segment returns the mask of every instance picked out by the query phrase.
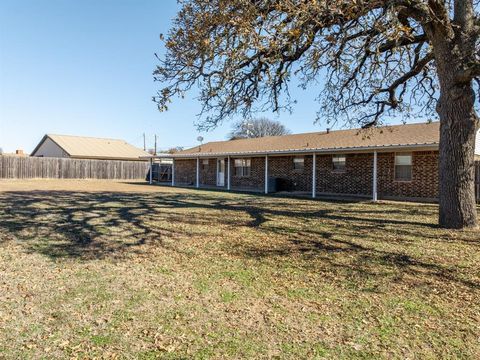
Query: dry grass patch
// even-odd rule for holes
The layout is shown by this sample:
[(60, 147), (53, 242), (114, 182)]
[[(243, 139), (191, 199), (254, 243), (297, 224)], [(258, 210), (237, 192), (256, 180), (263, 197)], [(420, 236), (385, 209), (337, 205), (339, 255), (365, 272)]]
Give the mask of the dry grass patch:
[(139, 184), (85, 181), (0, 182), (0, 358), (110, 358), (302, 358), (480, 358), (480, 314), (480, 237), (477, 231), (452, 232), (436, 228), (436, 205), (400, 203), (328, 202), (146, 186)]

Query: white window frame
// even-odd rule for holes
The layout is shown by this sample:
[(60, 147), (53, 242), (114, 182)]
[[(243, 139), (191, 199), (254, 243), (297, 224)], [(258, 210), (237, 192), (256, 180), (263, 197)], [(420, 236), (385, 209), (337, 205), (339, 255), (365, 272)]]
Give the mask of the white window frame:
[[(305, 158), (303, 157), (294, 157), (293, 160), (293, 169), (296, 171), (304, 171), (305, 167)], [(296, 167), (296, 164), (301, 164), (301, 167)]]
[[(234, 159), (234, 173), (236, 177), (250, 177), (251, 175), (251, 159), (249, 158), (243, 158), (239, 159)], [(242, 165), (236, 165), (240, 163)]]
[[(332, 171), (335, 172), (345, 172), (346, 170), (346, 158), (347, 158), (346, 154), (335, 154), (333, 155), (332, 156)], [(335, 168), (335, 164), (339, 162), (340, 161), (335, 161), (335, 159), (340, 159), (343, 158), (343, 168), (337, 169), (339, 168)]]
[[(399, 182), (411, 182), (413, 179), (413, 153), (409, 152), (407, 153), (395, 153), (394, 156), (395, 156), (394, 161), (394, 181)], [(397, 176), (397, 166), (410, 166), (410, 178), (408, 179), (398, 179)], [(410, 158), (410, 164), (408, 165), (398, 165), (397, 162), (397, 157), (399, 157), (400, 156), (409, 156)]]

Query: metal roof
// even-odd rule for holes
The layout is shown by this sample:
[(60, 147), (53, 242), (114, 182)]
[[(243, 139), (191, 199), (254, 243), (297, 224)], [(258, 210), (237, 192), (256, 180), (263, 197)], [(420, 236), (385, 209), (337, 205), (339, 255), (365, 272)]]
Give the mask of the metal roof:
[(421, 123), (389, 126), (367, 129), (355, 129), (287, 135), (249, 139), (242, 139), (207, 143), (169, 155), (164, 154), (153, 157), (159, 158), (164, 157), (178, 158), (199, 157), (233, 155), (231, 156), (251, 155), (309, 153), (316, 152), (321, 153), (371, 151), (378, 150), (391, 151), (397, 149), (412, 149), (417, 148), (438, 149), (439, 139), (439, 122), (431, 122), (429, 123)]
[(36, 152), (43, 142), (48, 138), (50, 139), (65, 151), (70, 157), (75, 158), (109, 159), (130, 160), (138, 160), (142, 157), (150, 155), (148, 153), (138, 148), (137, 148), (123, 140), (117, 139), (102, 138), (65, 135), (46, 134), (34, 150), (31, 155), (34, 156)]

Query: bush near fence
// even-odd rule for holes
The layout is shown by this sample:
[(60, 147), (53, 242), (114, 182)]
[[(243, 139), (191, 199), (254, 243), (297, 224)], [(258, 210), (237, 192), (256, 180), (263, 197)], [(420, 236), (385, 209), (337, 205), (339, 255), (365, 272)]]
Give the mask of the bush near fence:
[(0, 179), (33, 179), (37, 178), (46, 179), (114, 179), (123, 180), (145, 179), (149, 166), (148, 162), (144, 161), (95, 160), (85, 159), (57, 158), (35, 157), (27, 157), (0, 155)]

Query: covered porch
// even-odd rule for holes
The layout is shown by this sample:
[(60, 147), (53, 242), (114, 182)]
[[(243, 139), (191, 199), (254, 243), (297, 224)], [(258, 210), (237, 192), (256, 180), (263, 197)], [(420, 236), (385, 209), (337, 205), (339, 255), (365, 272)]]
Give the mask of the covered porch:
[[(215, 156), (211, 155), (195, 156), (180, 156), (173, 154), (163, 154), (149, 157), (151, 167), (157, 159), (169, 159), (171, 163), (171, 181), (164, 183), (171, 186), (243, 192), (265, 193), (283, 193), (295, 196), (316, 198), (317, 197), (325, 197), (352, 196), (370, 199), (377, 202), (378, 157), (376, 151), (367, 153), (369, 166), (366, 170), (369, 174), (365, 177), (368, 184), (364, 184), (367, 189), (360, 194), (349, 194), (333, 193), (322, 191), (322, 184), (317, 183), (321, 172), (322, 160), (317, 157), (325, 157), (325, 153), (310, 152), (275, 154), (231, 154)], [(290, 180), (290, 186), (284, 185), (285, 177)], [(335, 175), (342, 176), (342, 170), (338, 170)], [(148, 178), (150, 185), (156, 181), (152, 178)], [(345, 161), (345, 156), (342, 157), (340, 152), (339, 160)]]

